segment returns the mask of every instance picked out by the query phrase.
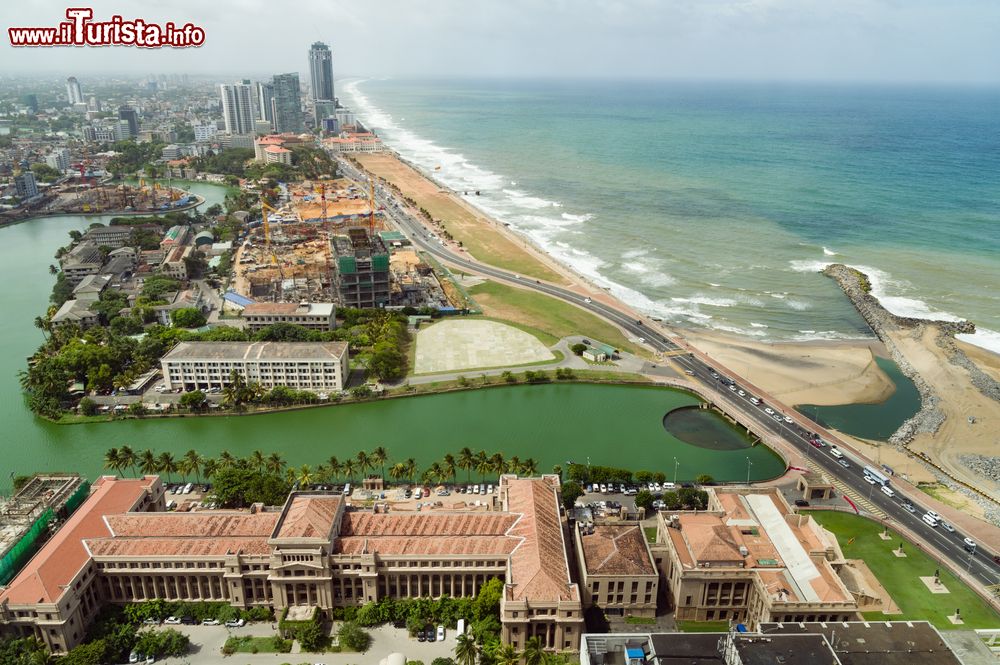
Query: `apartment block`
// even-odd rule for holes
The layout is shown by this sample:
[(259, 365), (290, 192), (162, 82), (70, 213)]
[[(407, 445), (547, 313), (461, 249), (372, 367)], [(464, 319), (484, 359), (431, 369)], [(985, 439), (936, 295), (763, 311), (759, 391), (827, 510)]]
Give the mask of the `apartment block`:
[(659, 576), (643, 531), (638, 523), (606, 523), (590, 524), (578, 523), (575, 534), (575, 550), (582, 584), (585, 607), (598, 606), (608, 615), (654, 617), (656, 612)]
[(277, 386), (316, 391), (343, 391), (349, 375), (348, 345), (343, 342), (181, 342), (160, 359), (166, 388), (180, 388), (186, 390), (224, 388), (231, 383), (234, 370), (247, 381), (259, 384), (267, 389)]
[(245, 321), (247, 329), (254, 331), (278, 323), (288, 323), (315, 330), (329, 331), (336, 329), (335, 308), (334, 303), (311, 303), (303, 301), (299, 303), (253, 303), (246, 306), (240, 314)]
[(336, 284), (341, 303), (344, 307), (365, 308), (382, 307), (390, 303), (390, 286), (389, 253), (382, 241), (376, 236), (369, 236), (367, 230), (362, 228), (353, 228), (348, 230), (348, 236), (333, 236), (331, 240), (331, 248), (336, 260)]

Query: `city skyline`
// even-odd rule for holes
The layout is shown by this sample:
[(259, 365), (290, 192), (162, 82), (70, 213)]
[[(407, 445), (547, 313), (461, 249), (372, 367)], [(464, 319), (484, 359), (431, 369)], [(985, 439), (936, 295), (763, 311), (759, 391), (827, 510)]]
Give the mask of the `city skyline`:
[[(899, 3), (888, 0), (852, 0), (834, 4), (811, 0), (673, 0), (661, 3), (633, 0), (608, 5), (595, 3), (581, 11), (554, 4), (539, 5), (518, 0), (500, 5), (484, 4), (472, 7), (449, 0), (419, 11), (397, 0), (382, 0), (361, 13), (346, 4), (305, 1), (290, 9), (282, 23), (269, 22), (264, 7), (238, 5), (230, 0), (207, 6), (183, 0), (143, 9), (143, 18), (150, 21), (189, 21), (206, 29), (205, 46), (185, 49), (130, 49), (124, 59), (122, 47), (75, 49), (12, 48), (7, 40), (0, 42), (4, 74), (145, 74), (152, 72), (253, 76), (258, 72), (295, 72), (309, 77), (309, 61), (302, 45), (317, 41), (336, 45), (339, 76), (448, 77), (628, 78), (936, 82), (994, 84), (1000, 82), (995, 34), (1000, 26), (1000, 5), (970, 0), (941, 5), (926, 1)], [(0, 11), (7, 27), (56, 25), (66, 7), (46, 1)], [(258, 23), (267, 22), (269, 49), (258, 49), (248, 33)], [(381, 48), (372, 50), (370, 40), (377, 34)], [(111, 15), (98, 9), (95, 20)]]

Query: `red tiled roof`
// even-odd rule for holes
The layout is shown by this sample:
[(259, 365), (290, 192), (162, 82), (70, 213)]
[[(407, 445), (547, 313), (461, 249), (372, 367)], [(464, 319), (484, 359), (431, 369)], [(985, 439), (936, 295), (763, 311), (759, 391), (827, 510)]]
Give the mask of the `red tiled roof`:
[(273, 537), (278, 538), (328, 538), (341, 503), (340, 496), (326, 495), (313, 496), (303, 495), (294, 495), (286, 509)]
[(509, 535), (525, 539), (511, 555), (509, 583), (505, 589), (509, 600), (537, 600), (550, 601), (579, 599), (579, 589), (570, 579), (567, 564), (567, 556), (558, 506), (557, 490), (555, 484), (544, 478), (522, 479), (504, 477), (507, 487), (507, 509), (513, 513), (521, 513), (520, 518), (510, 531)]
[(91, 494), (56, 533), (35, 555), (0, 595), (0, 604), (5, 600), (13, 605), (57, 602), (62, 595), (65, 586), (76, 576), (90, 558), (83, 544), (83, 539), (108, 536), (109, 532), (103, 516), (122, 513), (132, 509), (157, 480), (154, 476), (140, 479), (118, 479), (103, 477), (94, 484)]
[(656, 570), (651, 560), (646, 546), (644, 534), (636, 524), (630, 525), (598, 525), (594, 527), (594, 533), (580, 535), (587, 572), (592, 575), (657, 575)]
[(457, 536), (499, 536), (507, 533), (519, 516), (508, 513), (485, 513), (481, 512), (428, 514), (421, 514), (350, 512), (345, 514), (340, 533), (342, 537), (353, 536), (425, 536), (434, 537)]
[(107, 523), (111, 533), (99, 535), (110, 535), (117, 538), (136, 537), (159, 538), (197, 538), (268, 537), (274, 528), (279, 516), (278, 512), (265, 512), (253, 514), (240, 512), (211, 512), (165, 513), (133, 513), (107, 516)]
[(369, 536), (349, 536), (337, 539), (335, 552), (346, 554), (375, 553), (382, 555), (421, 555), (454, 556), (464, 555), (477, 556), (493, 555), (507, 557), (520, 544), (520, 539), (502, 536), (447, 536), (443, 537)]
[(102, 538), (85, 540), (86, 545), (93, 557), (160, 556), (164, 557), (185, 556), (222, 556), (232, 553), (239, 553), (255, 555), (265, 555), (271, 553), (266, 537), (198, 538), (162, 538), (138, 537), (136, 538)]

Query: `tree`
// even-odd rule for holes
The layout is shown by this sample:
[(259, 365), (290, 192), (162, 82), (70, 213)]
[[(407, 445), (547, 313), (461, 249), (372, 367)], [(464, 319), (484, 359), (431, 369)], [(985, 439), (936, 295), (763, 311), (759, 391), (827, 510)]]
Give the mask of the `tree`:
[(545, 653), (539, 637), (535, 636), (528, 639), (525, 643), (525, 648), (522, 655), (525, 665), (543, 665), (545, 657)]
[(218, 470), (213, 479), (213, 491), (223, 506), (228, 507), (242, 508), (254, 503), (262, 503), (266, 505), (282, 505), (290, 490), (290, 483), (278, 475), (266, 472), (260, 472), (245, 464), (241, 464)]
[(580, 484), (575, 481), (569, 480), (562, 484), (560, 492), (563, 505), (567, 510), (572, 509), (577, 499), (585, 494)]
[(186, 463), (188, 470), (196, 475), (196, 479), (200, 484), (200, 475), (202, 464), (204, 463), (204, 459), (195, 449), (190, 449), (185, 453), (183, 458)]
[(200, 309), (196, 308), (181, 308), (171, 312), (170, 316), (172, 324), (176, 327), (183, 328), (197, 328), (206, 324), (206, 318)]
[(677, 510), (681, 508), (682, 504), (679, 496), (676, 491), (667, 491), (663, 493), (662, 500), (666, 509), (671, 510)]
[(131, 469), (133, 476), (137, 475), (136, 472), (137, 457), (136, 453), (132, 447), (128, 445), (124, 445), (119, 450), (119, 458), (123, 469), (127, 467)]
[(104, 458), (104, 468), (109, 470), (116, 471), (120, 471), (120, 460), (118, 448), (112, 447), (106, 451)]
[(701, 485), (710, 485), (714, 484), (714, 478), (709, 474), (702, 473), (698, 475), (695, 480), (696, 484)]
[(457, 463), (459, 468), (461, 468), (467, 471), (467, 483), (471, 483), (471, 471), (476, 465), (475, 456), (469, 447), (465, 447), (460, 450)]
[(530, 477), (538, 475), (538, 466), (537, 461), (532, 458), (527, 458), (521, 466), (521, 473), (526, 476)]
[(365, 451), (359, 451), (356, 455), (357, 468), (363, 477), (366, 477), (367, 471), (372, 467), (372, 463), (368, 455)]
[(193, 411), (199, 411), (203, 410), (206, 403), (206, 397), (204, 392), (200, 390), (195, 390), (185, 393), (180, 397), (179, 402), (180, 406), (187, 408)]
[(301, 489), (308, 489), (311, 485), (313, 481), (313, 472), (308, 464), (303, 464), (299, 470), (297, 480)]
[(570, 349), (576, 356), (581, 356), (585, 350), (586, 352), (587, 346), (581, 343), (576, 343), (572, 345), (571, 344)]
[(143, 473), (148, 475), (158, 473), (158, 461), (154, 452), (149, 449), (145, 449), (139, 457), (139, 463), (140, 469)]
[(408, 458), (405, 463), (406, 464), (407, 476), (412, 484), (414, 477), (416, 473), (417, 466), (416, 462), (414, 458)]
[(653, 495), (647, 490), (640, 490), (635, 497), (635, 504), (637, 508), (641, 508), (648, 512), (652, 507), (654, 499)]
[(496, 650), (494, 657), (496, 665), (519, 665), (521, 655), (511, 644), (503, 644)]
[(394, 480), (399, 481), (407, 477), (407, 468), (406, 464), (400, 462), (393, 465), (390, 469), (389, 473), (390, 477)]
[(464, 633), (458, 635), (455, 648), (455, 655), (459, 665), (475, 665), (479, 654), (479, 651), (475, 641), (469, 634)]
[(311, 621), (297, 630), (296, 635), (303, 650), (310, 652), (317, 652), (322, 650), (326, 646), (327, 636), (322, 627), (318, 621)]
[(388, 458), (388, 454), (384, 447), (380, 445), (373, 450), (370, 456), (370, 460), (373, 466), (377, 464), (381, 470), (381, 478), (385, 481), (385, 464)]
[(273, 474), (279, 474), (286, 464), (280, 453), (274, 452), (268, 456), (266, 463), (267, 471)]
[(354, 651), (363, 653), (367, 651), (370, 641), (370, 637), (368, 633), (360, 628), (356, 623), (349, 621), (341, 625), (338, 635), (341, 644)]
[(349, 482), (353, 482), (354, 473), (357, 468), (357, 463), (353, 458), (348, 458), (340, 465), (343, 473)]
[(446, 454), (443, 459), (441, 465), (442, 474), (447, 478), (451, 478), (453, 484), (456, 479), (457, 465), (454, 457), (450, 454)]
[(473, 603), (473, 613), (476, 619), (479, 620), (489, 617), (499, 617), (500, 603), (504, 587), (503, 581), (499, 578), (493, 577), (481, 586)]
[(170, 452), (164, 451), (157, 457), (158, 472), (166, 474), (169, 482), (171, 478), (171, 474), (178, 471), (178, 467), (175, 458)]
[(84, 397), (79, 404), (79, 409), (81, 414), (87, 416), (93, 416), (97, 414), (98, 410), (98, 406), (96, 402), (89, 397)]

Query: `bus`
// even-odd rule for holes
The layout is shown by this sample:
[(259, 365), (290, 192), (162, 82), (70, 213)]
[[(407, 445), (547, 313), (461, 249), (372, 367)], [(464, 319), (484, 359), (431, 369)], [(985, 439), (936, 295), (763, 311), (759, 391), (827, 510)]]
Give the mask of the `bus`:
[(885, 486), (889, 484), (890, 480), (885, 474), (870, 466), (865, 466), (863, 470), (865, 476), (872, 479), (881, 486)]

